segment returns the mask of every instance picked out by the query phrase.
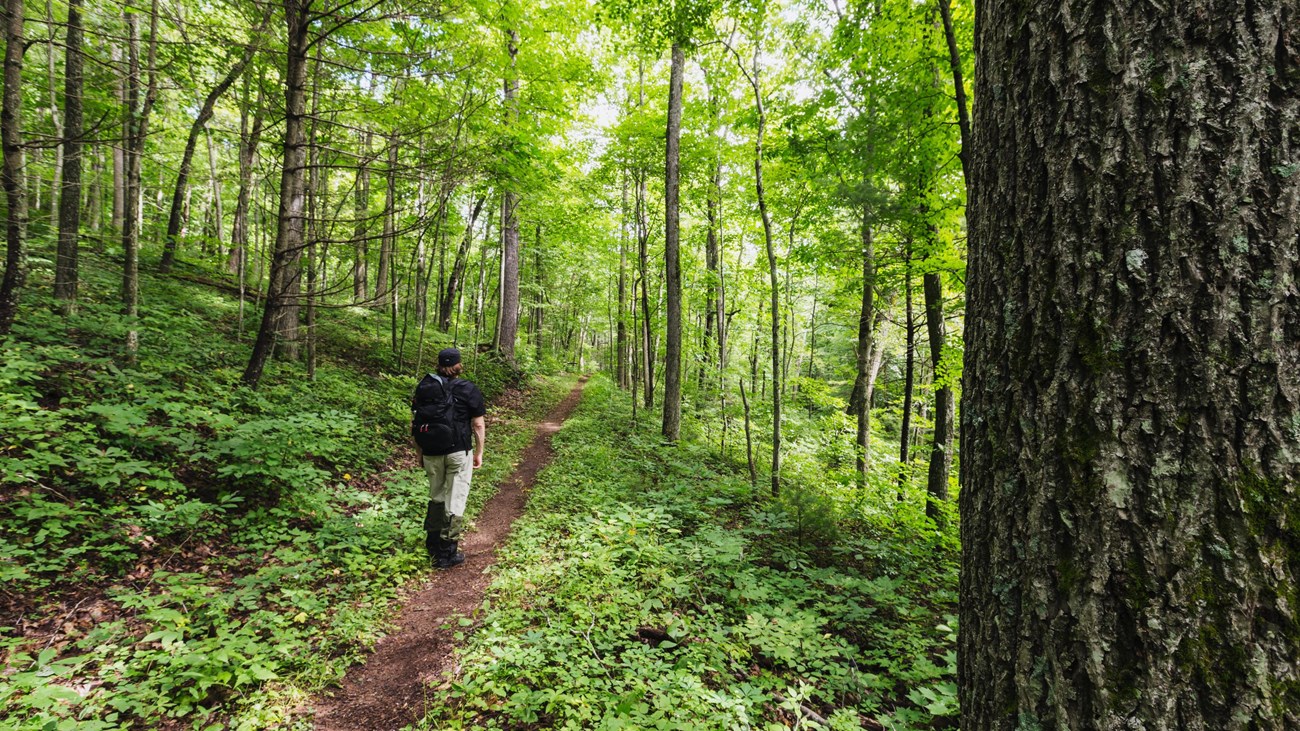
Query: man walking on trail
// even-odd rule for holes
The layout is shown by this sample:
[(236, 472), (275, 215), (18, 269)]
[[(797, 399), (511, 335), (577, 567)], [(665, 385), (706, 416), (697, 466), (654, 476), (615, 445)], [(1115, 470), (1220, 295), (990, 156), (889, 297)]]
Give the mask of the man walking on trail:
[(429, 500), (425, 519), (426, 545), (431, 558), (439, 568), (451, 568), (464, 562), (465, 555), (458, 551), (458, 542), (463, 529), (463, 519), (473, 470), (482, 465), (485, 434), (485, 404), (480, 389), (471, 381), (459, 377), (463, 369), (460, 353), (456, 348), (447, 348), (439, 352), (436, 374), (427, 374), (417, 386), (412, 402), (412, 433), (429, 481)]

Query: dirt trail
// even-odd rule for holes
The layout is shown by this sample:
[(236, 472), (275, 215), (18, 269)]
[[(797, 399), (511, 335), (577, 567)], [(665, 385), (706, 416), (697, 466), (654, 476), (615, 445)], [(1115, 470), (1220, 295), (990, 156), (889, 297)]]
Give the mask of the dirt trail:
[(351, 669), (331, 697), (319, 699), (313, 710), (316, 731), (382, 731), (401, 728), (423, 717), (426, 686), (448, 670), (455, 644), (452, 628), (443, 628), (450, 619), (468, 614), (480, 605), (490, 580), (485, 570), (496, 562), (495, 551), (525, 507), (527, 491), (533, 486), (537, 473), (553, 459), (552, 436), (578, 405), (586, 376), (542, 422), (514, 472), (506, 478), (475, 521), (475, 530), (465, 536), (460, 545), (468, 560), (454, 570), (434, 572), (425, 587), (411, 595), (396, 620), (397, 630), (379, 641), (366, 662)]

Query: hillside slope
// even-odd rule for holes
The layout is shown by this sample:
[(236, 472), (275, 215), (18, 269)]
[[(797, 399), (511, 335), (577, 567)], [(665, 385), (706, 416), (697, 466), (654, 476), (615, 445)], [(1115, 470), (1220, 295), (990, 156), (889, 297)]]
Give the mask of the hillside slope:
[[(117, 262), (91, 257), (84, 263), (80, 312), (63, 320), (40, 293), (48, 290), (48, 270), (36, 269), (13, 336), (0, 349), (0, 633), (7, 671), (0, 677), (0, 726), (24, 729), (200, 726), (219, 721), (259, 728), (285, 720), (293, 704), (336, 678), (381, 634), (405, 583), (428, 572), (421, 529), (426, 487), (406, 444), (407, 405), (415, 368), (398, 368), (373, 311), (339, 307), (322, 311), (316, 378), (308, 379), (299, 363), (276, 363), (258, 392), (238, 386), (257, 312), (250, 303), (241, 326), (238, 303), (224, 288), (182, 279), (145, 277), (140, 360), (128, 366), (121, 350), (126, 325), (115, 304)], [(490, 456), (475, 483), (489, 486), (506, 475), (537, 419), (566, 392), (570, 381), (539, 380), (531, 390), (506, 389), (505, 371), (470, 355), (466, 365), (495, 404), (490, 414)], [(471, 515), (491, 491), (475, 490)], [(425, 365), (441, 343), (425, 344)]]

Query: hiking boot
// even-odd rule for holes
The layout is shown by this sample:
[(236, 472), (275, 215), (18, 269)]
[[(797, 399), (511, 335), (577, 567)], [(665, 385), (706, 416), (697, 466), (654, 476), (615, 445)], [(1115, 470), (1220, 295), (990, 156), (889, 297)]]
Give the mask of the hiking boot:
[(458, 545), (458, 541), (444, 541), (442, 550), (439, 555), (437, 561), (438, 568), (443, 569), (449, 569), (461, 564), (466, 560), (465, 553), (457, 551)]

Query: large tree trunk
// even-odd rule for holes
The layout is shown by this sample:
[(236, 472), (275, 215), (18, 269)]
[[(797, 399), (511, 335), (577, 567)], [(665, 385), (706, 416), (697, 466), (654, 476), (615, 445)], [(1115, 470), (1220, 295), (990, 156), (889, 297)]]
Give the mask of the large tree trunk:
[[(271, 14), (271, 6), (269, 5), (249, 44), (237, 61), (206, 96), (196, 117), (190, 127), (187, 139), (179, 165), (176, 182), (172, 195), (163, 253), (159, 265), (159, 272), (168, 273), (174, 262), (182, 226), (182, 210), (198, 139), (213, 115), (216, 103), (242, 74), (259, 47)], [(222, 223), (218, 217), (216, 229), (220, 233)]]
[(1194, 730), (1300, 728), (1300, 336), (1300, 187), (1296, 141), (1300, 139), (1300, 41), (1295, 0), (1243, 3), (1211, 0), (1186, 13), (1135, 0), (1106, 5), (1066, 0), (977, 4), (977, 88), (988, 90), (976, 116), (971, 160), (970, 257), (962, 420), (960, 702), (966, 731), (1013, 728)]
[[(507, 181), (502, 197), (501, 218), (502, 242), (500, 296), (495, 347), (509, 365), (515, 366), (515, 345), (517, 337), (519, 314), (519, 232), (516, 211), (519, 198), (513, 189), (514, 181)], [(519, 116), (519, 102), (517, 98), (519, 82), (515, 68), (519, 39), (518, 31), (510, 30), (507, 34), (507, 48), (510, 58), (510, 67), (508, 75), (504, 82), (505, 111), (508, 125), (516, 124)]]
[(666, 343), (662, 435), (673, 442), (680, 436), (681, 408), (682, 314), (679, 229), (680, 145), (684, 53), (680, 43), (674, 43), (671, 52), (670, 84), (667, 117), (665, 173), (665, 255), (666, 297)]
[[(305, 134), (307, 69), (309, 45), (308, 11), (311, 0), (286, 0), (286, 49), (284, 146), (278, 222), (263, 317), (250, 359), (241, 380), (248, 386), (256, 387), (278, 340), (286, 334), (296, 338), (297, 322), (296, 286), (300, 273), (300, 258), (305, 242), (305, 177), (307, 142)], [(285, 312), (292, 312), (292, 322), (286, 322)]]
[(54, 297), (60, 301), (64, 314), (70, 314), (75, 310), (78, 279), (78, 252), (81, 209), (81, 173), (83, 113), (82, 95), (83, 77), (81, 8), (83, 0), (69, 0), (66, 39), (63, 130), (66, 137), (64, 142), (62, 188), (59, 198), (57, 260), (55, 272)]
[(0, 180), (3, 186), (7, 204), (6, 221), (6, 265), (4, 277), (0, 285), (0, 335), (8, 334), (15, 318), (19, 294), (25, 281), (26, 271), (25, 254), (23, 250), (27, 213), (23, 174), (24, 163), (21, 130), (21, 108), (22, 104), (21, 83), (24, 42), (23, 30), (24, 18), (24, 0), (6, 0), (4, 18), (6, 47), (3, 83), (3, 101), (0, 110), (0, 140), (3, 144), (3, 164)]

